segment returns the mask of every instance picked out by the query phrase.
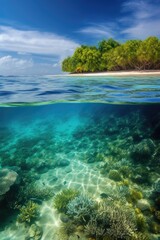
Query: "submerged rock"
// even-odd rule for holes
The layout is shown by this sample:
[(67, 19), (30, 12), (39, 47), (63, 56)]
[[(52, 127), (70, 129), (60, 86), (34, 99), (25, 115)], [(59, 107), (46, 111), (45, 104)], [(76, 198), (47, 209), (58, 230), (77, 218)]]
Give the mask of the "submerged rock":
[(18, 176), (18, 175), (15, 171), (5, 168), (4, 169), (0, 169), (0, 199), (1, 197), (1, 196), (5, 194), (5, 193), (9, 191), (10, 187), (14, 184)]
[(145, 199), (139, 199), (137, 202), (137, 206), (141, 211), (150, 210), (151, 207), (149, 202)]

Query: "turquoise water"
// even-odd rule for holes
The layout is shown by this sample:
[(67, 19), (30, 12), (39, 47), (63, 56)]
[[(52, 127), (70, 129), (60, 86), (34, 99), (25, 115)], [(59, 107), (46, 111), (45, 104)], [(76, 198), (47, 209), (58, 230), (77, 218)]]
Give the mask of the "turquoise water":
[(127, 240), (160, 239), (160, 123), (159, 86), (160, 78), (155, 77), (125, 78), (87, 78), (63, 77), (59, 78), (48, 76), (39, 78), (35, 77), (0, 77), (0, 99), (1, 103), (0, 112), (0, 240), (39, 240), (72, 240), (78, 239), (117, 240), (121, 239)]
[(0, 102), (2, 105), (7, 103), (8, 104), (16, 105), (20, 103), (27, 104), (25, 103), (32, 104), (48, 103), (67, 102), (94, 102), (103, 103), (124, 104), (129, 103), (133, 104), (142, 103), (160, 103), (160, 77), (155, 76), (143, 77), (74, 77), (60, 76), (62, 77), (52, 76), (44, 76), (40, 77), (34, 76), (26, 77), (14, 76), (10, 76), (6, 77), (0, 76)]

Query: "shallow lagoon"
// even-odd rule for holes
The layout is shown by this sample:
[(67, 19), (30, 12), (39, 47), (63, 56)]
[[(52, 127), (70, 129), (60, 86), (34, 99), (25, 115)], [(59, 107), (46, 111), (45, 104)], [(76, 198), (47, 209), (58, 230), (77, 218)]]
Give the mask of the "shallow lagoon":
[[(0, 178), (1, 182), (0, 189), (0, 239), (7, 240), (45, 239), (50, 240), (71, 239), (159, 239), (160, 235), (160, 132), (159, 78), (144, 79), (137, 79), (133, 83), (133, 78), (124, 79), (120, 78), (115, 84), (115, 79), (101, 78), (97, 80), (91, 79), (84, 83), (87, 79), (65, 79), (53, 83), (48, 76), (41, 90), (34, 90), (24, 93), (24, 84), (20, 79), (18, 85), (13, 83), (12, 93), (8, 99), (4, 93), (10, 89), (12, 85), (7, 90), (2, 87), (1, 98), (3, 105), (0, 109), (0, 163), (1, 167)], [(21, 106), (29, 104), (37, 105), (44, 100), (55, 103), (36, 106)], [(64, 197), (70, 195), (67, 204)], [(66, 91), (67, 81), (69, 85), (70, 90)], [(9, 77), (6, 85), (12, 82)], [(47, 90), (45, 84), (50, 85)], [(33, 79), (28, 86), (34, 83)], [(129, 102), (135, 103), (129, 106)], [(80, 90), (76, 90), (80, 93), (75, 92), (75, 88)], [(20, 87), (22, 91), (19, 96)], [(59, 202), (63, 198), (63, 203)]]

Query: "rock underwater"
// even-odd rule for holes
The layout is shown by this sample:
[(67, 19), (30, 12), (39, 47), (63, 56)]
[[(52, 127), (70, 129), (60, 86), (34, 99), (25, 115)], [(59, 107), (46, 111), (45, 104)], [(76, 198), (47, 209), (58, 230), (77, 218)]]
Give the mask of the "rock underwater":
[(1, 170), (0, 168), (0, 200), (2, 199), (4, 194), (10, 190), (10, 188), (15, 182), (18, 176), (18, 174), (14, 171), (6, 168), (2, 168)]

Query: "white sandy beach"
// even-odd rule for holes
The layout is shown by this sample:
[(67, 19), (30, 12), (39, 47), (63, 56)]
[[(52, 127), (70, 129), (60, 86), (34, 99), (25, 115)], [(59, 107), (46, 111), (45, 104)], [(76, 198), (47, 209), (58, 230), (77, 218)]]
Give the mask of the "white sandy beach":
[(70, 74), (66, 76), (147, 76), (145, 75), (150, 76), (155, 75), (160, 76), (160, 70), (152, 70), (154, 71), (148, 70), (145, 70), (141, 71), (114, 71), (106, 72), (90, 73), (86, 73)]

